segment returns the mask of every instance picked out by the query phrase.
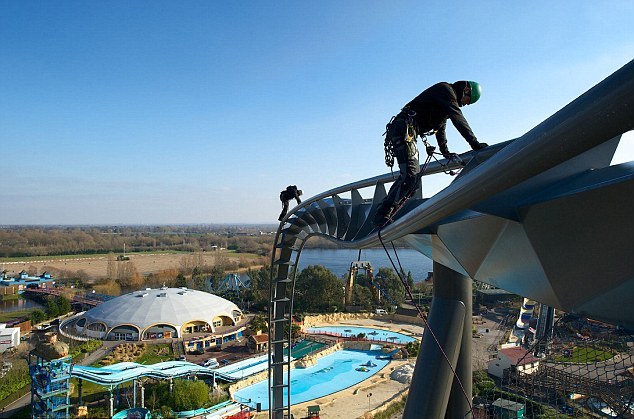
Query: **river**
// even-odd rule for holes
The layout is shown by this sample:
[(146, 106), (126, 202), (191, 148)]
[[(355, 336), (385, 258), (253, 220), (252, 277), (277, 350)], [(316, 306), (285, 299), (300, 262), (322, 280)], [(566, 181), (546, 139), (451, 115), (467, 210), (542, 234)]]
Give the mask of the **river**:
[(31, 300), (20, 297), (21, 298), (9, 300), (0, 300), (0, 312), (12, 312), (25, 310), (44, 309), (41, 305)]
[[(392, 265), (385, 252), (382, 248), (361, 250), (361, 254), (359, 259), (359, 251), (352, 249), (322, 249), (306, 248), (302, 250), (298, 266), (300, 270), (310, 265), (321, 265), (327, 268), (339, 277), (343, 277), (348, 271), (352, 262), (359, 260), (364, 261), (369, 261), (375, 274), (383, 267), (392, 268)], [(402, 267), (405, 272), (411, 271), (413, 277), (416, 282), (424, 280), (433, 269), (433, 262), (426, 256), (412, 249), (406, 248), (398, 248), (397, 253)], [(390, 254), (395, 264), (399, 265), (392, 250), (390, 248)]]

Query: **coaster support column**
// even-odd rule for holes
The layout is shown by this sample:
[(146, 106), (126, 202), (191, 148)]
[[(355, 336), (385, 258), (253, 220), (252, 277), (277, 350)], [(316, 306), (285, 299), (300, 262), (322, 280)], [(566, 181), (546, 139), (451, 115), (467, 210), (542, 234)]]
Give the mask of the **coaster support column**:
[[(471, 279), (452, 270), (434, 261), (434, 295), (428, 319), (428, 325), (425, 329), (422, 342), (413, 375), (403, 417), (405, 419), (434, 419), (446, 417), (471, 417), (470, 411), (472, 388), (471, 379)], [(457, 376), (462, 386), (456, 381)]]

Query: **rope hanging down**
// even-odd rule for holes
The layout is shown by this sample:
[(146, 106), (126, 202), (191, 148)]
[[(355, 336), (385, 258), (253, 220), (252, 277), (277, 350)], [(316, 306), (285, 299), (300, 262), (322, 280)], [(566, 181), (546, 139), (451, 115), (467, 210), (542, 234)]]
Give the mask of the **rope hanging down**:
[(423, 320), (426, 330), (428, 329), (438, 348), (450, 369), (462, 392), (469, 406), (469, 411), (466, 412), (464, 416), (467, 417), (472, 412), (473, 408), (472, 402), (470, 397), (467, 393), (460, 379), (450, 361), (447, 355), (443, 349), (436, 335), (428, 323), (427, 318), (423, 313), (420, 307), (416, 302), (414, 298), (410, 287), (403, 275), (404, 271), (402, 267), (395, 247), (393, 242), (390, 242), (399, 266), (398, 270), (381, 236), (381, 228), (378, 231), (378, 238), (391, 263), (406, 291), (407, 295), (416, 309), (419, 317)]

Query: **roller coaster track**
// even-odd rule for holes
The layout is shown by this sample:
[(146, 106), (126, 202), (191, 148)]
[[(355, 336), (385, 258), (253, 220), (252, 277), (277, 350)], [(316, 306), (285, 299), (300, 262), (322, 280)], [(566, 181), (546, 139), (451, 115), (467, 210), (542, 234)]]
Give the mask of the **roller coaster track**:
[[(634, 128), (634, 65), (632, 61), (521, 137), (461, 156), (468, 164), (449, 186), (431, 197), (423, 197), (425, 177), (442, 172), (446, 163), (450, 169), (459, 168), (452, 163), (434, 162), (426, 168), (421, 188), (398, 213), (394, 221), (380, 231), (384, 242), (401, 239), (436, 262), (460, 274), (568, 312), (630, 327), (634, 327), (634, 306), (629, 298), (634, 291), (634, 243), (630, 237), (634, 227), (634, 162), (611, 166), (611, 161), (622, 135)], [(282, 355), (289, 342), (285, 333), (292, 315), (296, 267), (306, 241), (313, 236), (320, 236), (347, 248), (361, 249), (379, 246), (379, 232), (371, 223), (378, 205), (386, 195), (386, 185), (395, 179), (390, 172), (382, 175), (341, 186), (312, 197), (290, 211), (277, 230), (272, 262), (277, 269), (271, 282), (269, 315), (269, 355), (270, 417), (277, 419), (290, 412), (290, 367)]]

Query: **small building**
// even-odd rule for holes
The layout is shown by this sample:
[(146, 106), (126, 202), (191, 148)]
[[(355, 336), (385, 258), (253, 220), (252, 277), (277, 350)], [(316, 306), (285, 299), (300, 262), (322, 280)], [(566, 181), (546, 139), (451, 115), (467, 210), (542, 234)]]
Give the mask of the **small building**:
[(207, 350), (221, 348), (223, 344), (228, 342), (242, 339), (246, 327), (243, 326), (239, 327), (228, 328), (227, 333), (217, 333), (194, 336), (190, 339), (184, 340), (183, 343), (185, 350), (189, 353), (201, 353)]
[(6, 327), (15, 328), (19, 328), (20, 330), (21, 335), (25, 335), (31, 331), (32, 327), (30, 319), (23, 317), (19, 318), (8, 321), (6, 324)]
[(503, 398), (499, 398), (492, 403), (492, 405), (495, 413), (495, 417), (501, 419), (520, 418), (524, 418), (525, 412), (525, 405), (520, 403), (514, 402)]
[(6, 270), (4, 270), (0, 279), (0, 296), (6, 297), (7, 296), (20, 294), (29, 288), (49, 288), (55, 285), (55, 281), (47, 271), (38, 276), (31, 276), (24, 270), (20, 272), (18, 277), (9, 277)]
[(499, 350), (497, 356), (489, 361), (488, 366), (488, 373), (493, 376), (500, 378), (504, 377), (505, 371), (513, 370), (523, 374), (530, 374), (538, 370), (540, 359), (534, 356), (528, 351), (520, 347), (503, 348)]
[(265, 351), (268, 349), (268, 338), (269, 340), (268, 334), (260, 334), (256, 335), (252, 335), (248, 337), (247, 342), (247, 347), (251, 353), (257, 353)]
[(319, 419), (320, 417), (320, 406), (318, 405), (312, 405), (307, 407), (307, 418), (311, 418)]
[(482, 305), (488, 306), (493, 305), (498, 302), (503, 300), (508, 301), (515, 300), (519, 298), (518, 296), (505, 290), (497, 288), (491, 289), (479, 289), (475, 290), (475, 302)]
[(18, 346), (20, 342), (20, 328), (16, 327), (7, 328), (5, 324), (0, 324), (0, 353), (4, 352), (11, 348), (14, 348)]

